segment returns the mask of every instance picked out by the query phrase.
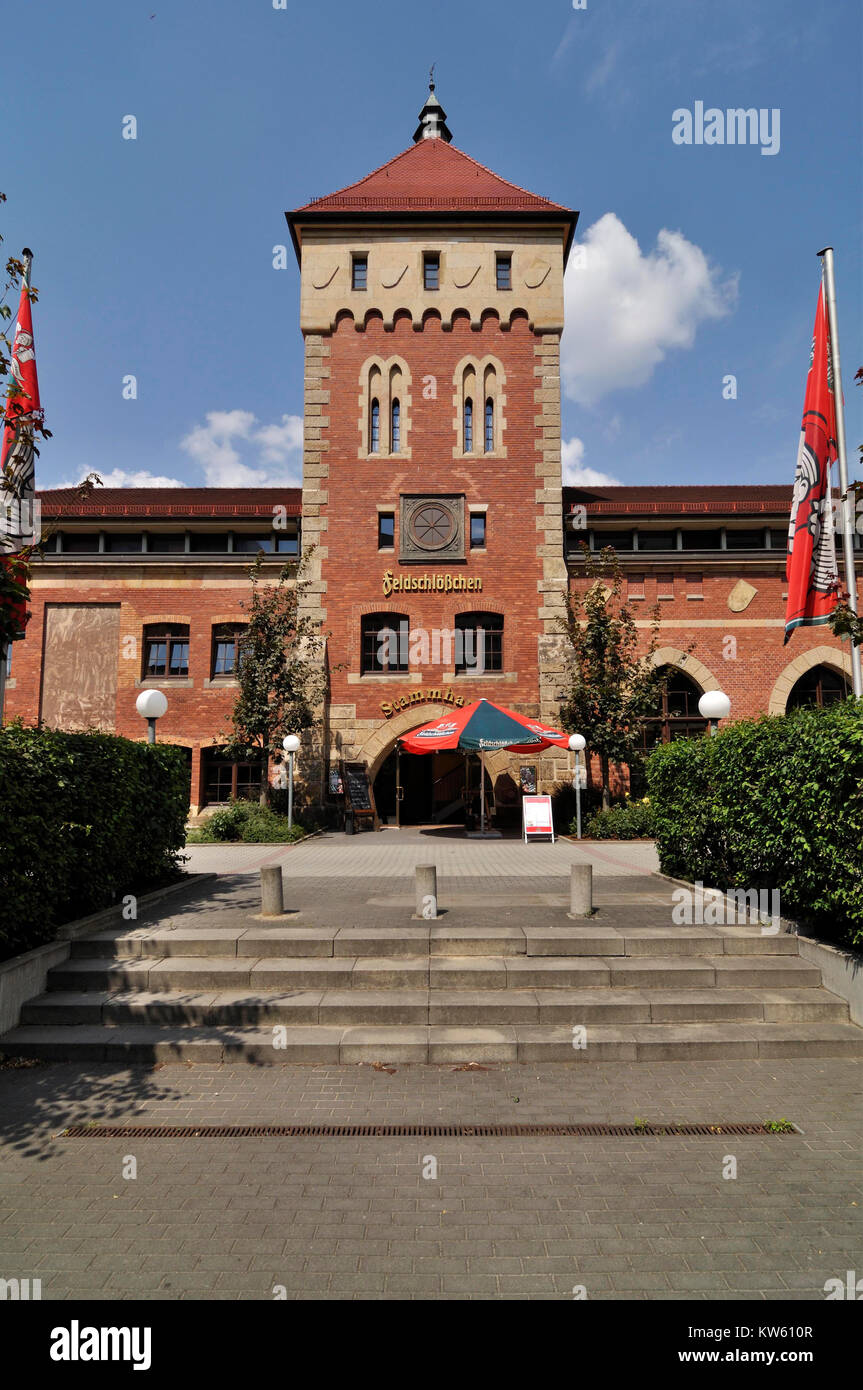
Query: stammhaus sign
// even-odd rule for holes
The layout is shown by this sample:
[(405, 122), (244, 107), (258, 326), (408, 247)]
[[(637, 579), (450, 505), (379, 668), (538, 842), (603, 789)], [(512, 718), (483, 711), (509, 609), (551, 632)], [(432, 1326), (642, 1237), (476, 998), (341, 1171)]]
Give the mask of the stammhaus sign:
[(395, 592), (421, 591), (428, 592), (478, 592), (482, 590), (482, 579), (478, 576), (455, 575), (451, 574), (394, 575), (389, 569), (382, 577), (383, 596), (388, 597)]
[(455, 694), (451, 687), (446, 688), (414, 689), (407, 694), (381, 704), (382, 711), (386, 718), (390, 718), (393, 714), (417, 704), (430, 703), (442, 703), (460, 708), (464, 706), (464, 698)]

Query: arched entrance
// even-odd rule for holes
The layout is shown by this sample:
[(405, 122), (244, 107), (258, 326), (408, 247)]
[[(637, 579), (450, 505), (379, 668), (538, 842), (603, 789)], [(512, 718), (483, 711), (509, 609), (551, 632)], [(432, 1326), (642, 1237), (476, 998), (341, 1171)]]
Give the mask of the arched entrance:
[[(379, 815), (388, 824), (463, 823), (466, 815), (479, 816), (480, 769), (478, 757), (457, 751), (419, 755), (397, 754), (397, 742), (409, 732), (446, 712), (447, 706), (436, 703), (422, 703), (402, 711), (379, 725), (358, 751), (358, 756), (367, 766)], [(495, 779), (509, 767), (510, 756), (505, 750), (486, 754), (485, 794), (487, 813), (492, 809)], [(397, 799), (399, 785), (402, 791), (401, 799)]]
[[(381, 764), (374, 782), (375, 802), (380, 816), (389, 824), (412, 825), (438, 823), (463, 823), (466, 811), (474, 795), (478, 795), (479, 773), (477, 758), (467, 758), (458, 750), (418, 755), (401, 753), (397, 743)], [(486, 773), (487, 790), (491, 786)]]

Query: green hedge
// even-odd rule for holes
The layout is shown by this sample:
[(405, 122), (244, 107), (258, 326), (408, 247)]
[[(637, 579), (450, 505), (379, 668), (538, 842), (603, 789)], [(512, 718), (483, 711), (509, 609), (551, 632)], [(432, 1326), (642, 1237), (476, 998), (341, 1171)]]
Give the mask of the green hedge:
[[(586, 838), (625, 840), (652, 838), (654, 834), (654, 819), (651, 805), (648, 798), (633, 800), (628, 800), (613, 806), (606, 812), (596, 811), (589, 815), (583, 826), (583, 834)], [(577, 834), (577, 823), (575, 820), (570, 827), (570, 833)]]
[(190, 831), (188, 837), (188, 843), (240, 842), (292, 843), (305, 837), (306, 829), (295, 821), (291, 826), (287, 817), (257, 803), (240, 800), (213, 812), (202, 825)]
[(31, 728), (15, 723), (0, 732), (0, 958), (26, 951), (53, 938), (57, 925), (115, 903), (127, 894), (138, 894), (178, 874), (177, 856), (184, 843), (190, 784), (183, 750), (163, 744), (152, 746), (101, 732), (69, 733)]
[(805, 709), (789, 715), (736, 722), (717, 736), (678, 741), (656, 749), (647, 761), (647, 774), (661, 868), (667, 874), (722, 888), (779, 888), (782, 912), (830, 939), (863, 944), (863, 701), (845, 700), (825, 710)]

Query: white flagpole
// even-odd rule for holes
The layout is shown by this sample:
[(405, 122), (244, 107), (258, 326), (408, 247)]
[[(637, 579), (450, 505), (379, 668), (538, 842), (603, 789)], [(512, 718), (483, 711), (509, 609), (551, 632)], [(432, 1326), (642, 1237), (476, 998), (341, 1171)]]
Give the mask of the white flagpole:
[[(833, 379), (833, 389), (836, 424), (839, 481), (842, 504), (842, 524), (845, 577), (849, 607), (854, 615), (858, 613), (857, 587), (854, 554), (854, 509), (850, 504), (843, 401), (834, 270), (833, 247), (826, 247), (818, 253), (822, 260), (822, 272), (828, 319)], [(861, 649), (851, 642), (852, 685), (854, 697), (863, 698), (863, 671), (861, 667)]]

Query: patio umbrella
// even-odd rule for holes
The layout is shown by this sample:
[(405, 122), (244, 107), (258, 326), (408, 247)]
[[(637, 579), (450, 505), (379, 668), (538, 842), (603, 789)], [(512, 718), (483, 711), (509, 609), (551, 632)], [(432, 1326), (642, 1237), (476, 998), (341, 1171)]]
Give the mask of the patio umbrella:
[(485, 768), (484, 757), (487, 750), (506, 750), (521, 753), (528, 753), (553, 745), (568, 748), (568, 736), (561, 731), (499, 706), (483, 698), (415, 729), (401, 740), (402, 749), (410, 753), (419, 754), (452, 749), (479, 752), (482, 766), (481, 783), (481, 833), (485, 834), (485, 817), (484, 784)]

